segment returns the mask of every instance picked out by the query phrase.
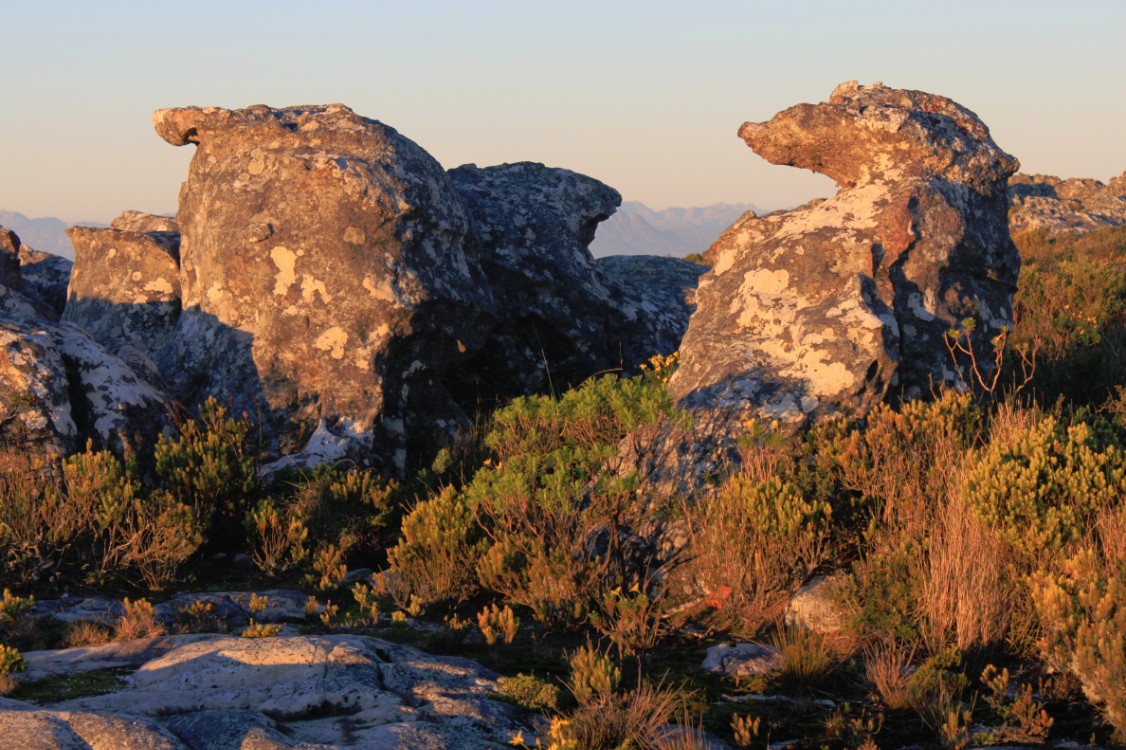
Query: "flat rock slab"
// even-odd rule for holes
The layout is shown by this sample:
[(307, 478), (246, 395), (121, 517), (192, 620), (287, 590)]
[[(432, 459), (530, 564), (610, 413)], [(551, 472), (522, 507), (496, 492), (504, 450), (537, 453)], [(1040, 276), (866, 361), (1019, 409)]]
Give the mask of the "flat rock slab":
[(483, 748), (501, 745), (523, 727), (514, 708), (487, 696), (497, 689), (495, 675), (470, 660), (436, 656), (373, 638), (348, 635), (246, 639), (216, 634), (166, 637), (57, 652), (27, 653), (29, 678), (56, 675), (64, 665), (71, 671), (136, 665), (122, 691), (38, 706), (9, 700), (0, 703), (0, 735), (9, 747), (46, 748), (415, 748)]
[(732, 677), (743, 677), (770, 674), (779, 670), (781, 666), (781, 656), (778, 651), (766, 645), (754, 642), (736, 644), (722, 644), (709, 648), (700, 667), (708, 671)]

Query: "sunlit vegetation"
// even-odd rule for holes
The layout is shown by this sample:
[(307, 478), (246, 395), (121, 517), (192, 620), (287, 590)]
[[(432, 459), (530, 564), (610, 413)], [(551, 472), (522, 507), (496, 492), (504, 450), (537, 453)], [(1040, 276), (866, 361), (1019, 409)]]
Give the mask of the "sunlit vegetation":
[[(773, 740), (810, 736), (811, 746), (858, 747), (1042, 742), (1046, 738), (1126, 742), (1126, 230), (1110, 228), (1075, 241), (1035, 235), (1016, 238), (1025, 260), (1003, 375), (988, 393), (941, 393), (929, 402), (877, 408), (862, 422), (831, 421), (791, 436), (768, 424), (747, 422), (735, 449), (742, 460), (710, 474), (711, 485), (691, 496), (675, 493), (651, 474), (664, 435), (690, 441), (693, 427), (664, 390), (676, 358), (658, 358), (639, 377), (601, 376), (559, 396), (523, 397), (482, 418), (480, 430), (447, 449), (411, 482), (395, 483), (350, 463), (261, 480), (250, 423), (211, 400), (172, 437), (158, 440), (153, 466), (143, 469), (109, 453), (86, 450), (50, 469), (31, 465), (0, 475), (0, 549), (4, 598), (0, 606), (0, 685), (10, 689), (24, 664), (20, 650), (45, 645), (30, 618), (30, 596), (46, 598), (65, 590), (108, 591), (125, 600), (125, 615), (115, 627), (75, 626), (55, 646), (150, 635), (161, 630), (147, 597), (172, 588), (289, 586), (310, 595), (308, 628), (349, 629), (477, 658), (506, 674), (498, 696), (543, 716), (541, 747), (703, 747), (692, 730), (669, 736), (669, 722), (705, 729), (738, 747), (764, 747)], [(707, 644), (752, 638), (777, 647), (784, 666), (774, 674), (747, 679), (708, 675), (697, 667)], [(832, 574), (841, 580), (831, 603), (842, 612), (843, 631), (821, 635), (781, 622), (792, 595), (812, 578)], [(184, 630), (214, 627), (211, 612), (181, 612)], [(245, 553), (254, 569), (241, 574), (213, 561)], [(252, 620), (245, 637), (270, 637), (278, 629)], [(779, 698), (742, 704), (719, 700), (752, 692)], [(425, 632), (410, 627), (418, 617), (436, 624)], [(536, 746), (534, 737), (515, 737), (512, 746)]]

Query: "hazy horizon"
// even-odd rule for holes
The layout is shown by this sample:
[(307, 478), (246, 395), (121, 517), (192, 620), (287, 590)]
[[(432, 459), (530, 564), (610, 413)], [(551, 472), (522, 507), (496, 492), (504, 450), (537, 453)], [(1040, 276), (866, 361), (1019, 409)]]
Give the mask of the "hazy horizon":
[(833, 193), (829, 179), (799, 170), (768, 165), (734, 135), (745, 120), (763, 120), (796, 103), (825, 101), (836, 84), (853, 79), (944, 94), (978, 113), (1001, 147), (1021, 160), (1023, 172), (1107, 180), (1125, 168), (1126, 52), (1117, 36), (1126, 25), (1126, 2), (1081, 0), (1066, 7), (1054, 2), (953, 2), (930, 6), (870, 0), (860, 3), (801, 2), (595, 3), (584, 0), (547, 8), (512, 2), (390, 4), (329, 0), (314, 12), (295, 2), (193, 3), (191, 14), (160, 12), (161, 4), (108, 0), (102, 4), (6, 2), (5, 18), (11, 33), (0, 55), (7, 77), (0, 129), (0, 209), (77, 221), (107, 221), (127, 208), (161, 213), (173, 209), (194, 148), (173, 148), (154, 135), (150, 118), (156, 108), (191, 105), (235, 107), (340, 102), (394, 127), (429, 151), (445, 167), (533, 160), (591, 175), (655, 210), (748, 202), (772, 209)]

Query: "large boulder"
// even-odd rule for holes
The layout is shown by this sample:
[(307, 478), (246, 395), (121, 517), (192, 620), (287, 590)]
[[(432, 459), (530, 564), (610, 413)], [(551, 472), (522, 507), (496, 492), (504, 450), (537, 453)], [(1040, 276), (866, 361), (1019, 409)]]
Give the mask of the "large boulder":
[(473, 396), (489, 399), (546, 390), (553, 381), (558, 386), (578, 382), (612, 362), (604, 322), (609, 292), (597, 276), (588, 246), (598, 223), (610, 216), (622, 200), (618, 192), (591, 177), (534, 163), (519, 163), (483, 168), (470, 164), (449, 171), (451, 182), (467, 208), (480, 250), (481, 265), (497, 302), (497, 322), (483, 351), (461, 375), (469, 377)]
[(1098, 228), (1109, 226), (1119, 226), (1126, 223), (1126, 171), (1106, 184), (1093, 179), (1062, 179), (1054, 176), (1016, 174), (1010, 179), (1008, 188), (1010, 201), (1009, 221), (1011, 232), (1042, 231), (1052, 233), (1084, 234)]
[(951, 100), (928, 93), (849, 83), (836, 87), (828, 103), (797, 105), (762, 123), (744, 123), (739, 134), (754, 151), (772, 163), (808, 168), (831, 177), (842, 188), (833, 198), (760, 218), (748, 213), (724, 232), (711, 252), (716, 264), (701, 280), (695, 311), (681, 347), (681, 364), (669, 387), (685, 406), (704, 410), (730, 424), (755, 415), (794, 424), (833, 413), (860, 415), (885, 398), (920, 398), (943, 386), (965, 387), (976, 375), (949, 351), (947, 333), (972, 321), (971, 341), (979, 374), (988, 379), (994, 365), (993, 339), (1011, 324), (1011, 304), (1020, 262), (1008, 232), (1006, 181), (1019, 164), (995, 144), (978, 116)]
[(567, 170), (527, 162), (483, 168), (470, 164), (449, 171), (450, 179), (465, 203), (480, 250), (481, 264), (494, 294), (497, 321), (483, 350), (459, 373), (468, 396), (476, 401), (573, 386), (596, 373), (619, 369), (632, 370), (655, 354), (668, 354), (677, 349), (692, 308), (689, 301), (702, 267), (677, 259), (645, 256), (593, 259), (589, 247), (599, 223), (614, 213), (621, 200), (617, 191), (592, 178)]
[(465, 417), (447, 392), (442, 379), (451, 368), (482, 347), (492, 304), (469, 238), (469, 222), (460, 199), (440, 165), (419, 146), (382, 123), (359, 116), (342, 104), (274, 109), (262, 106), (238, 110), (193, 107), (161, 110), (154, 114), (155, 129), (169, 144), (198, 146), (180, 197), (182, 378), (197, 397), (210, 392), (253, 416), (261, 414), (266, 435), (282, 453), (300, 447), (319, 427), (364, 448), (377, 438), (400, 471), (406, 463), (407, 435), (454, 431), (465, 424)]
[(96, 340), (140, 371), (155, 379), (160, 377), (159, 361), (174, 360), (175, 335), (181, 308), (179, 261), (179, 235), (172, 232), (140, 232), (75, 226), (66, 230), (75, 248), (75, 261), (70, 278), (68, 299), (61, 319), (82, 327)]

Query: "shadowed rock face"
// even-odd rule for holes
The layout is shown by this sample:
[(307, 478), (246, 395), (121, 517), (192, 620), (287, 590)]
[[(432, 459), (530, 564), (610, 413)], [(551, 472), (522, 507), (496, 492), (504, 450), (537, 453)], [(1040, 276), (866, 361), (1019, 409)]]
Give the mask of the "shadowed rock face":
[(497, 303), (497, 321), (482, 353), (474, 359), (467, 373), (474, 390), (487, 389), (486, 397), (508, 397), (545, 390), (553, 378), (557, 385), (578, 382), (612, 362), (604, 323), (609, 305), (609, 293), (596, 274), (593, 259), (588, 249), (598, 223), (610, 216), (622, 201), (618, 192), (595, 179), (566, 170), (528, 162), (483, 168), (466, 164), (448, 173), (471, 218), (473, 234), (479, 246), (481, 265)]
[(984, 124), (971, 112), (946, 98), (922, 92), (851, 83), (839, 85), (827, 103), (795, 105), (763, 123), (744, 123), (738, 134), (767, 161), (811, 169), (832, 177), (842, 188), (834, 198), (761, 218), (749, 213), (726, 230), (709, 252), (715, 267), (701, 279), (697, 305), (681, 347), (681, 366), (671, 382), (672, 392), (687, 406), (727, 414), (726, 419), (760, 415), (793, 423), (832, 413), (861, 414), (883, 399), (923, 397), (938, 385), (962, 386), (972, 376), (955, 364), (944, 341), (948, 329), (971, 317), (976, 325), (973, 338), (977, 360), (987, 376), (993, 362), (992, 339), (1011, 323), (1011, 304), (1020, 262), (1008, 233), (1006, 180), (1018, 167), (1017, 161), (997, 147)]
[(234, 398), (236, 410), (263, 414), (270, 435), (287, 431), (306, 438), (321, 423), (362, 443), (377, 433), (400, 452), (413, 420), (424, 420), (428, 430), (454, 430), (464, 418), (439, 381), (447, 369), (481, 347), (491, 302), (472, 253), (467, 216), (443, 169), (423, 149), (384, 124), (358, 116), (343, 105), (274, 109), (263, 106), (240, 110), (181, 108), (155, 112), (156, 131), (172, 145), (198, 145), (180, 200), (182, 312), (180, 322), (186, 376), (204, 391)]
[(72, 227), (66, 231), (75, 249), (75, 264), (71, 274), (67, 302), (62, 318), (86, 330), (94, 339), (152, 379), (161, 379), (161, 370), (157, 362), (175, 362), (174, 338), (181, 307), (178, 257), (179, 235), (171, 232), (148, 232)]
[(121, 450), (127, 442), (137, 448), (139, 433), (150, 437), (162, 431), (170, 405), (166, 396), (79, 328), (67, 322), (55, 322), (55, 312), (35, 295), (33, 286), (23, 284), (18, 258), (22, 248), (17, 236), (0, 227), (0, 261), (5, 273), (0, 288), (0, 465), (6, 466), (12, 458), (25, 462), (54, 458), (82, 447), (89, 437), (97, 448), (107, 447)]

